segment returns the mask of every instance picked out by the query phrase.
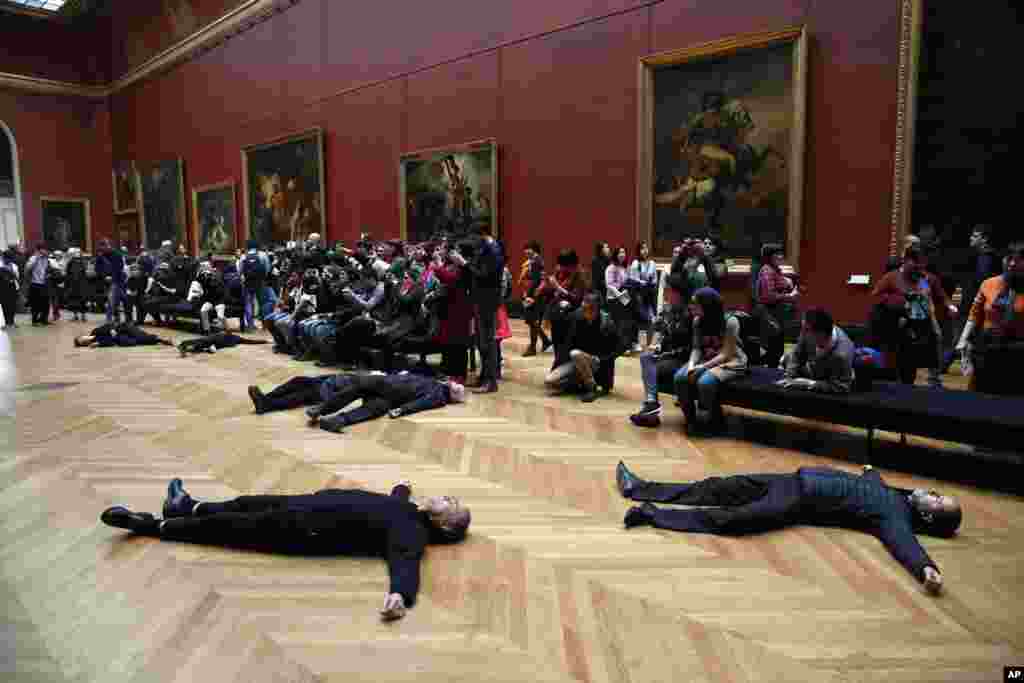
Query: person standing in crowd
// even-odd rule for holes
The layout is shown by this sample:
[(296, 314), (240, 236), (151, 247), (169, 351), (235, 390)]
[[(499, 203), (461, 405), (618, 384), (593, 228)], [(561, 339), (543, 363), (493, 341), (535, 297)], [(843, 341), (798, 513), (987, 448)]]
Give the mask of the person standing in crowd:
[(786, 326), (793, 315), (800, 293), (793, 280), (782, 273), (785, 254), (782, 244), (765, 244), (761, 250), (762, 265), (758, 275), (755, 287), (755, 316), (759, 319), (762, 343), (765, 348), (764, 365), (775, 369), (779, 364), (784, 351), (784, 342)]
[(674, 383), (679, 401), (685, 412), (687, 431), (693, 431), (700, 423), (716, 431), (724, 427), (724, 417), (718, 397), (719, 386), (748, 372), (748, 359), (739, 341), (740, 323), (735, 316), (726, 316), (722, 300), (718, 292), (709, 288), (702, 288), (695, 293), (691, 302), (694, 334), (689, 363), (675, 373)]
[[(251, 238), (247, 243), (247, 251), (237, 264), (238, 273), (242, 279), (244, 312), (243, 317), (243, 330), (252, 329), (255, 325), (254, 321), (257, 317), (262, 321), (273, 311), (276, 301), (273, 289), (269, 286), (269, 279), (271, 271), (271, 264), (270, 257), (264, 252), (259, 249), (259, 243)], [(256, 309), (257, 304), (259, 307), (257, 316)]]
[(545, 317), (551, 327), (551, 339), (555, 348), (555, 354), (559, 353), (565, 339), (565, 333), (569, 316), (581, 304), (585, 291), (584, 278), (579, 269), (579, 257), (574, 249), (563, 249), (556, 258), (556, 271), (547, 278), (537, 292), (549, 299)]
[(125, 293), (126, 272), (124, 256), (119, 251), (114, 249), (108, 239), (104, 239), (99, 243), (100, 252), (96, 260), (96, 274), (110, 286), (106, 314), (107, 322), (120, 322), (120, 308), (125, 307), (127, 316), (127, 299)]
[(714, 289), (719, 290), (710, 284), (707, 274), (701, 270), (701, 252), (698, 248), (698, 242), (693, 239), (687, 239), (673, 250), (673, 258), (669, 273), (666, 279), (668, 290), (665, 298), (669, 308), (687, 309), (689, 303), (694, 292), (703, 287), (710, 286)]
[(64, 253), (60, 251), (55, 251), (51, 253), (49, 260), (49, 268), (48, 283), (50, 287), (50, 300), (52, 312), (52, 322), (57, 322), (61, 320), (61, 309), (64, 296), (65, 282), (65, 270), (66, 262)]
[[(974, 259), (973, 273), (967, 277), (963, 286), (960, 305), (962, 310), (966, 311), (970, 310), (983, 282), (988, 279), (1000, 275), (1003, 271), (998, 254), (992, 245), (992, 226), (983, 224), (975, 225), (970, 237), (970, 245), (976, 252)], [(947, 353), (944, 359), (944, 369), (948, 372), (949, 367), (960, 353), (955, 349), (951, 352)], [(967, 316), (962, 316), (960, 328), (955, 331), (955, 338), (959, 340), (967, 321)]]
[(34, 254), (28, 261), (26, 265), (27, 277), (29, 281), (29, 304), (32, 309), (32, 325), (47, 325), (50, 305), (49, 298), (50, 294), (48, 281), (49, 269), (49, 255), (45, 243), (39, 243)]
[(967, 361), (971, 388), (976, 391), (1004, 395), (1024, 395), (1024, 241), (1009, 245), (1004, 274), (984, 280), (976, 296), (957, 347)]
[(72, 312), (74, 321), (85, 321), (85, 315), (88, 295), (87, 264), (78, 247), (69, 248), (70, 259), (67, 264), (65, 278), (65, 307)]
[(493, 393), (498, 391), (497, 379), (498, 375), (497, 364), (496, 319), (501, 293), (501, 277), (504, 266), (504, 257), (491, 232), (489, 223), (481, 223), (478, 229), (481, 238), (478, 250), (471, 264), (459, 253), (455, 253), (455, 261), (462, 267), (467, 267), (472, 275), (472, 296), (476, 309), (476, 329), (481, 359), (481, 370), (478, 384), (475, 388), (475, 393)]
[[(646, 242), (642, 242), (637, 245), (637, 254), (629, 268), (627, 281), (631, 284), (635, 301), (633, 308), (643, 342), (634, 344), (633, 352), (647, 351), (652, 341), (659, 273), (656, 265), (651, 255), (649, 246)], [(630, 338), (627, 343), (634, 341)]]
[(913, 384), (919, 367), (929, 368), (929, 382), (931, 386), (941, 388), (941, 379), (936, 372), (940, 362), (938, 356), (940, 331), (935, 311), (938, 306), (946, 308), (951, 316), (958, 316), (958, 311), (934, 276), (925, 273), (921, 251), (910, 247), (904, 254), (903, 262), (899, 269), (885, 274), (879, 281), (872, 293), (877, 299), (886, 318), (896, 321), (888, 326), (890, 339), (888, 345), (896, 348), (900, 378), (903, 383)]
[(497, 357), (497, 380), (503, 380), (504, 359), (502, 351), (502, 342), (512, 336), (510, 321), (506, 304), (511, 300), (512, 292), (512, 277), (511, 272), (507, 265), (507, 256), (503, 243), (498, 241), (504, 265), (502, 269), (501, 290), (501, 296), (499, 306), (496, 313), (496, 338), (495, 342)]
[(5, 326), (13, 328), (17, 327), (15, 317), (17, 310), (17, 302), (21, 276), (19, 267), (15, 256), (13, 247), (9, 247), (0, 254), (0, 309), (3, 313)]
[(472, 277), (468, 269), (463, 266), (465, 258), (455, 259), (456, 251), (446, 251), (443, 246), (435, 250), (433, 261), (428, 270), (428, 280), (432, 275), (444, 290), (444, 300), (441, 305), (438, 335), (435, 340), (442, 349), (442, 372), (457, 383), (465, 385), (466, 381), (473, 312), (472, 304), (468, 293)]
[(611, 248), (608, 242), (601, 241), (596, 243), (591, 266), (591, 289), (601, 295), (603, 301), (606, 297), (607, 293), (606, 288), (606, 271), (612, 260), (611, 255)]
[(538, 298), (538, 291), (541, 287), (545, 275), (543, 259), (541, 255), (541, 245), (536, 240), (531, 240), (525, 247), (525, 260), (520, 271), (519, 285), (523, 292), (523, 304), (524, 318), (530, 328), (530, 345), (522, 356), (529, 357), (537, 354), (537, 342), (539, 337), (541, 344), (541, 352), (546, 351), (551, 345), (551, 341), (544, 332), (542, 326), (544, 307), (544, 302)]
[(606, 304), (617, 329), (622, 350), (626, 351), (631, 347), (635, 328), (634, 304), (630, 291), (626, 286), (628, 275), (628, 257), (626, 248), (619, 246), (613, 251), (612, 260), (605, 272)]

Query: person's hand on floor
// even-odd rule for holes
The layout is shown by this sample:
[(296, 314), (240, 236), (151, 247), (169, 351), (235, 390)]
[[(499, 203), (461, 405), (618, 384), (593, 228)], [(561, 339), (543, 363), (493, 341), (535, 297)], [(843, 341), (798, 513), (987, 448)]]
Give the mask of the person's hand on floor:
[(380, 612), (383, 619), (388, 621), (400, 619), (406, 615), (406, 608), (403, 597), (397, 593), (387, 595), (384, 606)]
[(924, 570), (924, 585), (927, 591), (934, 595), (938, 595), (942, 590), (943, 581), (942, 576), (938, 570), (933, 567), (926, 567)]

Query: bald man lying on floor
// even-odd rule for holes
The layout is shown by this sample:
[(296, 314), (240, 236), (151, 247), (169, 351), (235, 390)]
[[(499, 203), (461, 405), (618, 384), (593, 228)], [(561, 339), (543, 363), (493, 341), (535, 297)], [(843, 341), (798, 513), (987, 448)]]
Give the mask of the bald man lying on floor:
[[(248, 390), (257, 414), (306, 406), (311, 426), (318, 424), (322, 430), (340, 433), (348, 426), (378, 418), (386, 414), (394, 418), (465, 401), (465, 387), (452, 379), (444, 381), (409, 373), (395, 375), (371, 374), (340, 374), (315, 377), (297, 377), (265, 394), (255, 386), (250, 386)], [(362, 406), (351, 410), (345, 410), (350, 404), (362, 398)]]
[(465, 538), (471, 519), (469, 510), (453, 497), (412, 498), (412, 484), (402, 481), (387, 495), (360, 490), (325, 489), (309, 495), (274, 495), (244, 496), (225, 502), (197, 501), (186, 492), (180, 478), (169, 483), (161, 520), (150, 513), (132, 511), (123, 506), (110, 507), (102, 513), (101, 520), (107, 525), (166, 540), (235, 547), (290, 554), (311, 555), (368, 555), (385, 557), (389, 566), (390, 585), (381, 614), (384, 619), (400, 619), (415, 602), (420, 584), (420, 563), (427, 543), (454, 543)]
[[(944, 537), (953, 536), (961, 523), (962, 511), (956, 499), (923, 489), (907, 490), (887, 486), (877, 471), (867, 465), (861, 477), (828, 467), (806, 467), (790, 474), (760, 474), (714, 477), (691, 483), (658, 483), (641, 480), (620, 461), (616, 472), (617, 486), (624, 497), (645, 503), (629, 510), (624, 521), (627, 527), (650, 525), (657, 528), (688, 532), (733, 535), (757, 533), (799, 524), (851, 528), (875, 535), (899, 562), (932, 593), (941, 592), (942, 578), (937, 566), (918, 542), (915, 532)], [(680, 509), (658, 508), (652, 502), (708, 507), (701, 509)]]

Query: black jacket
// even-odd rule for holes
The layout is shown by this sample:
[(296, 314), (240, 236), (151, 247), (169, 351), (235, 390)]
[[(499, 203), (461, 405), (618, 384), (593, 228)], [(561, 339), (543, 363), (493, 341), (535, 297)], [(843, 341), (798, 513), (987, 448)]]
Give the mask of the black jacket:
[(504, 256), (499, 245), (496, 241), (481, 240), (476, 259), (466, 265), (472, 275), (472, 300), (479, 305), (497, 307), (501, 302), (501, 283), (504, 266)]

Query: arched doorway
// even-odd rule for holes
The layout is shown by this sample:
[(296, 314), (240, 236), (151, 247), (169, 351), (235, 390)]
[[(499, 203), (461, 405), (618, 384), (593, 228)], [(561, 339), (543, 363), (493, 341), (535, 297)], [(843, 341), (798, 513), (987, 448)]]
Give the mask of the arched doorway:
[(12, 130), (0, 119), (0, 249), (5, 249), (8, 245), (21, 243), (24, 237), (23, 224), (23, 210), (21, 196), (18, 149)]

